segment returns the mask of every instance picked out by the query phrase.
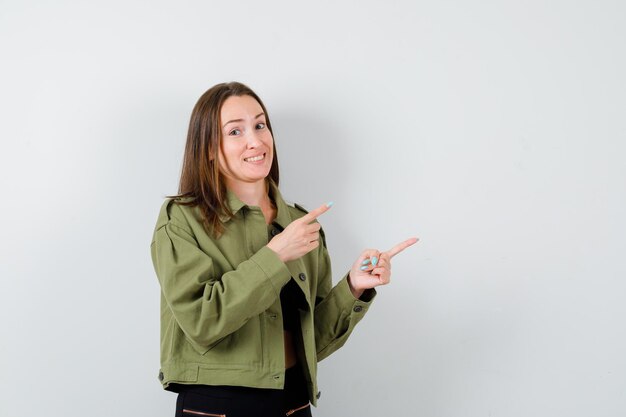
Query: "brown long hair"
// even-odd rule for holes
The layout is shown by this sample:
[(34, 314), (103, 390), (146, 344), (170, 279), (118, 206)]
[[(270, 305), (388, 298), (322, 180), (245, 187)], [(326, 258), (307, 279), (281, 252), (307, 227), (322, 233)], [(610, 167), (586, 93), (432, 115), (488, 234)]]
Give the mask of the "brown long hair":
[[(218, 238), (224, 231), (224, 225), (220, 219), (222, 215), (232, 218), (233, 214), (228, 205), (226, 187), (219, 165), (218, 154), (222, 138), (222, 133), (220, 115), (223, 104), (230, 96), (251, 96), (258, 102), (265, 114), (267, 128), (273, 134), (269, 116), (264, 104), (254, 91), (244, 84), (238, 82), (219, 83), (205, 92), (199, 99), (194, 107), (191, 115), (184, 156), (178, 194), (169, 198), (176, 198), (178, 204), (190, 206), (198, 206), (202, 215), (202, 220), (206, 231)], [(273, 159), (268, 178), (278, 185), (279, 181), (279, 169), (275, 143), (273, 149)]]

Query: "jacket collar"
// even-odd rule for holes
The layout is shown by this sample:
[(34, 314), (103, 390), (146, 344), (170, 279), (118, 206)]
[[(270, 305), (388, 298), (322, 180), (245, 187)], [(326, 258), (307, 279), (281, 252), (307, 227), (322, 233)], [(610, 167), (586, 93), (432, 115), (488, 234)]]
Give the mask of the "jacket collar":
[[(270, 188), (269, 193), (270, 197), (275, 203), (277, 210), (277, 215), (273, 222), (278, 225), (283, 229), (287, 227), (292, 221), (288, 204), (284, 201), (277, 185), (270, 179), (269, 184)], [(234, 217), (244, 207), (248, 208), (248, 206), (237, 197), (236, 194), (229, 189), (227, 189), (227, 201)], [(224, 214), (220, 215), (220, 219), (223, 223), (227, 223), (231, 219)]]
[(273, 222), (278, 225), (283, 229), (287, 227), (293, 220), (291, 216), (288, 204), (284, 200), (278, 188), (273, 181), (270, 181), (270, 197), (273, 197), (273, 200), (277, 208), (277, 213), (276, 217)]

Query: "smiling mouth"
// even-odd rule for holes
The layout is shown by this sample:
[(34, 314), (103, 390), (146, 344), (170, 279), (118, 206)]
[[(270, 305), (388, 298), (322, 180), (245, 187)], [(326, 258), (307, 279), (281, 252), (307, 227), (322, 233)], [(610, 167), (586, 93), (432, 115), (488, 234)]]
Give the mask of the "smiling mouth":
[(266, 154), (265, 153), (257, 156), (246, 158), (244, 158), (244, 161), (249, 162), (255, 162), (260, 161), (264, 159)]

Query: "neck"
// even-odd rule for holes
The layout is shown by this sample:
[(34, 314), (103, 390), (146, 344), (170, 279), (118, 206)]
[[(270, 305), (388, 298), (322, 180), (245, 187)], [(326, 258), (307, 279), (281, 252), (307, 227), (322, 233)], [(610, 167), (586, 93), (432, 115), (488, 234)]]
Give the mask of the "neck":
[(227, 187), (244, 203), (249, 206), (257, 206), (262, 208), (267, 207), (270, 203), (268, 185), (265, 180), (252, 183), (243, 183), (239, 182), (235, 183), (227, 184)]

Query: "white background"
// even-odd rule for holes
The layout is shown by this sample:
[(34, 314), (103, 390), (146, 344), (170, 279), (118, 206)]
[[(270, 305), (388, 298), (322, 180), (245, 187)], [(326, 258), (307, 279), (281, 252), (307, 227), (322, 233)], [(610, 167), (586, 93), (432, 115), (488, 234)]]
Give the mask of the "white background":
[(0, 166), (2, 237), (0, 244), (0, 416), (173, 416), (175, 396), (159, 388), (159, 289), (149, 256), (150, 238), (163, 196), (176, 192), (189, 114), (198, 97), (213, 84), (237, 79), (250, 85), (266, 101), (275, 130), (285, 198), (312, 208), (333, 199), (335, 207), (323, 218), (337, 281), (364, 247), (386, 248), (414, 234), (422, 241), (396, 258), (392, 284), (380, 290), (377, 300), (344, 348), (320, 364), (321, 401), (315, 416), (626, 416), (626, 264), (623, 240), (626, 233), (626, 81), (626, 5), (620, 1), (323, 1), (125, 1), (4, 1), (0, 1)]

